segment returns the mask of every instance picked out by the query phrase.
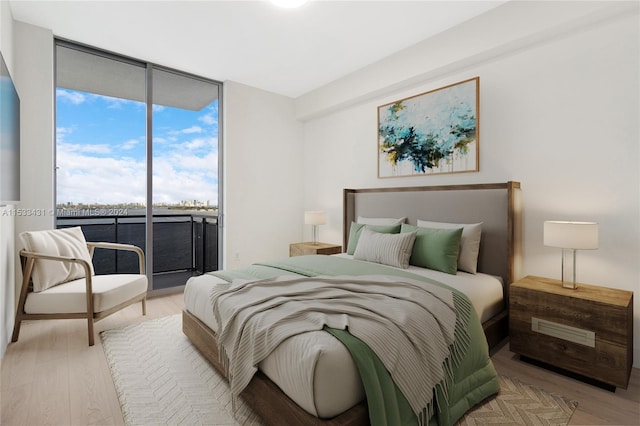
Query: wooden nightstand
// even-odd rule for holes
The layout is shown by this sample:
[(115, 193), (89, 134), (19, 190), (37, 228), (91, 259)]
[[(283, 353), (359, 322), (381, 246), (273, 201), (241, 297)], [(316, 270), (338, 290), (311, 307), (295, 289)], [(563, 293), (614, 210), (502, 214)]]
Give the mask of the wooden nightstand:
[(520, 355), (584, 377), (613, 390), (617, 387), (627, 388), (633, 360), (633, 292), (584, 284), (579, 284), (575, 290), (562, 287), (561, 281), (533, 276), (528, 276), (510, 285), (509, 320), (510, 350)]
[(325, 255), (338, 254), (342, 252), (342, 247), (339, 245), (324, 243), (319, 242), (315, 244), (312, 242), (301, 242), (299, 243), (294, 243), (290, 244), (289, 249), (289, 253), (290, 257), (296, 256), (309, 255), (319, 254), (320, 255)]

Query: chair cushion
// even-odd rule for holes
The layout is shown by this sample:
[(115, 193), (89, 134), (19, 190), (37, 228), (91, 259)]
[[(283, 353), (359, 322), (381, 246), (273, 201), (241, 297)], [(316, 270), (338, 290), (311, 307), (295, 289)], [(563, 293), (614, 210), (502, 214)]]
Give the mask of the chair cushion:
[[(85, 279), (83, 278), (58, 285), (37, 293), (33, 292), (28, 293), (24, 310), (28, 314), (86, 313), (86, 286)], [(93, 300), (95, 313), (102, 312), (147, 292), (147, 276), (138, 274), (113, 274), (111, 275), (97, 275), (92, 277)]]
[[(80, 227), (73, 227), (61, 229), (38, 231), (28, 231), (20, 234), (26, 250), (41, 254), (71, 257), (84, 260), (89, 263), (92, 276), (94, 272), (91, 258), (84, 235)], [(39, 259), (35, 261), (32, 277), (34, 292), (40, 292), (62, 283), (81, 278), (85, 276), (84, 268), (79, 263), (74, 263)]]

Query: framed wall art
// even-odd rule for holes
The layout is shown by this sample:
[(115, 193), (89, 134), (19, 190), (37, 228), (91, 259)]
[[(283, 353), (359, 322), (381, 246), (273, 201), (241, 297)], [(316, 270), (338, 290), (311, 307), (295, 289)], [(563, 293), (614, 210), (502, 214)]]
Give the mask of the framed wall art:
[(14, 205), (20, 202), (20, 100), (15, 86), (1, 52), (0, 53), (0, 206), (9, 205)]
[(448, 173), (477, 172), (479, 168), (479, 77), (470, 79), (384, 105), (378, 107), (378, 178), (410, 176), (419, 176)]

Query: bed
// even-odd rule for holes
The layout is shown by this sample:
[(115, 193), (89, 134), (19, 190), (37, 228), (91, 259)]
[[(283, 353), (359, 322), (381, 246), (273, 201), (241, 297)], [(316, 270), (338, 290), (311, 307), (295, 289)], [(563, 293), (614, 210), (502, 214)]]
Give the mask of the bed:
[[(258, 264), (233, 271), (223, 271), (192, 278), (185, 287), (185, 309), (183, 313), (183, 331), (220, 373), (226, 373), (216, 342), (217, 323), (209, 302), (211, 289), (219, 284), (235, 279), (256, 280), (276, 276), (373, 274), (400, 276), (407, 273), (441, 282), (469, 295), (469, 299), (481, 321), (480, 333), (486, 339), (487, 347), (492, 347), (506, 337), (508, 285), (519, 276), (520, 240), (520, 185), (516, 182), (505, 183), (392, 188), (347, 189), (343, 190), (344, 214), (344, 246), (346, 253), (333, 256), (308, 256)], [(264, 360), (241, 396), (268, 424), (343, 425), (369, 424), (367, 403), (356, 365), (342, 343), (325, 331), (313, 331), (286, 340)], [(452, 274), (412, 266), (406, 270), (353, 259), (355, 253), (349, 246), (350, 235), (365, 222), (380, 218), (402, 218), (407, 227), (432, 223), (483, 224), (476, 273), (461, 271)], [(472, 378), (477, 387), (486, 389), (467, 395), (454, 388), (451, 408), (441, 423), (453, 422), (476, 403), (496, 391), (486, 373)], [(366, 270), (353, 273), (350, 268), (357, 262), (366, 264)]]

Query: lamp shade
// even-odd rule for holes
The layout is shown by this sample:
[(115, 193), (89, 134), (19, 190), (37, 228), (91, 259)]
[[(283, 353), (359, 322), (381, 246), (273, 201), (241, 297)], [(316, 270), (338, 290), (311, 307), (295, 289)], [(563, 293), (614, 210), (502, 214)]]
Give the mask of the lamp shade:
[(598, 224), (594, 222), (549, 221), (544, 221), (544, 245), (554, 247), (572, 249), (598, 249)]
[(306, 211), (304, 215), (304, 220), (305, 224), (310, 225), (321, 225), (326, 224), (326, 212), (322, 211)]

